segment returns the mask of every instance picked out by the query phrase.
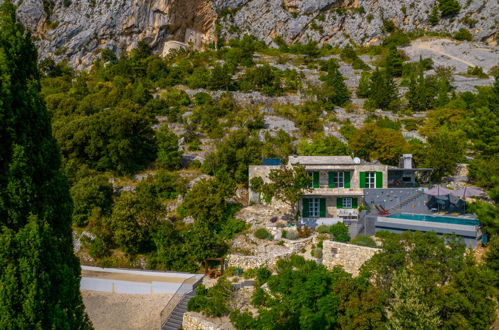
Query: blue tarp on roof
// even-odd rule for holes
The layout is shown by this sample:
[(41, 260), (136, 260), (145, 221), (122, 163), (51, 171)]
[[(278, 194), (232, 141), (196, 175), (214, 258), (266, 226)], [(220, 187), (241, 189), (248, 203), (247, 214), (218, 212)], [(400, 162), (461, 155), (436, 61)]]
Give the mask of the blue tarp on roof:
[(262, 165), (271, 166), (277, 166), (281, 165), (281, 160), (276, 158), (266, 158), (262, 159)]

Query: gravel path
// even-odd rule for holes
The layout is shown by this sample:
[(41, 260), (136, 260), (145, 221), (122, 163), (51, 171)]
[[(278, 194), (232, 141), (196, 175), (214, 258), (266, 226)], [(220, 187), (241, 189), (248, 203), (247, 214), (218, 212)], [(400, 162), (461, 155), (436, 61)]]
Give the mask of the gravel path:
[(82, 290), (81, 292), (87, 312), (96, 330), (142, 330), (159, 329), (159, 317), (160, 313), (172, 295), (168, 294), (143, 295), (139, 294), (126, 294), (108, 293)]

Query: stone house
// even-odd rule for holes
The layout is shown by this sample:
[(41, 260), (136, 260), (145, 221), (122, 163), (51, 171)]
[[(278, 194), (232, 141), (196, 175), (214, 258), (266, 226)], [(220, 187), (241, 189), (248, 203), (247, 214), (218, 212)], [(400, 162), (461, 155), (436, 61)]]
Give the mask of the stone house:
[[(413, 169), (411, 155), (405, 155), (401, 160), (401, 167), (395, 167), (375, 162), (369, 162), (349, 156), (290, 156), (286, 166), (303, 165), (310, 176), (310, 191), (306, 191), (299, 205), (301, 217), (300, 221), (305, 224), (314, 226), (318, 224), (333, 224), (337, 222), (353, 223), (359, 220), (359, 209), (364, 203), (365, 190), (380, 190), (392, 187), (414, 187), (416, 183), (416, 172), (423, 169)], [(249, 179), (256, 177), (262, 177), (265, 182), (269, 181), (268, 176), (271, 170), (276, 169), (277, 164), (271, 165), (257, 165), (249, 167)], [(250, 190), (249, 199), (251, 203), (259, 203), (260, 199), (258, 194)]]
[[(359, 214), (358, 210), (363, 200), (363, 190), (367, 188), (383, 188), (388, 186), (388, 166), (383, 164), (366, 162), (349, 156), (290, 156), (287, 166), (303, 165), (310, 176), (310, 186), (312, 190), (305, 193), (300, 204), (301, 216), (305, 219), (317, 219), (322, 218), (327, 219), (348, 220), (357, 219)], [(250, 167), (249, 174), (250, 181), (253, 177), (259, 176), (268, 182), (268, 175), (275, 165), (259, 165)], [(249, 198), (251, 203), (259, 203), (259, 197), (257, 193), (250, 191)]]

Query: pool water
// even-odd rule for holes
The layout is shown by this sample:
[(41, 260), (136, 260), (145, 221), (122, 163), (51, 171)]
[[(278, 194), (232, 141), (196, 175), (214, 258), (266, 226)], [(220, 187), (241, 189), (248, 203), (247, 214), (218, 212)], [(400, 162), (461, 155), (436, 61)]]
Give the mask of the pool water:
[(467, 219), (454, 217), (426, 215), (406, 214), (394, 214), (386, 216), (389, 218), (396, 218), (410, 220), (422, 221), (435, 222), (452, 224), (467, 225), (473, 226), (475, 225), (479, 225), (479, 221), (475, 219)]

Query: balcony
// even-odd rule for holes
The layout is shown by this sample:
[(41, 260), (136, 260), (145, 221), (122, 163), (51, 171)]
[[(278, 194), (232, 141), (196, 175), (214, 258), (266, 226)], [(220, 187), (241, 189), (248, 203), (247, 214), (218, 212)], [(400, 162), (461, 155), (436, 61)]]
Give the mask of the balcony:
[(322, 186), (319, 188), (310, 188), (313, 190), (309, 191), (306, 191), (304, 195), (305, 196), (338, 196), (342, 197), (359, 196), (363, 196), (363, 189), (357, 188), (330, 188), (327, 186)]

